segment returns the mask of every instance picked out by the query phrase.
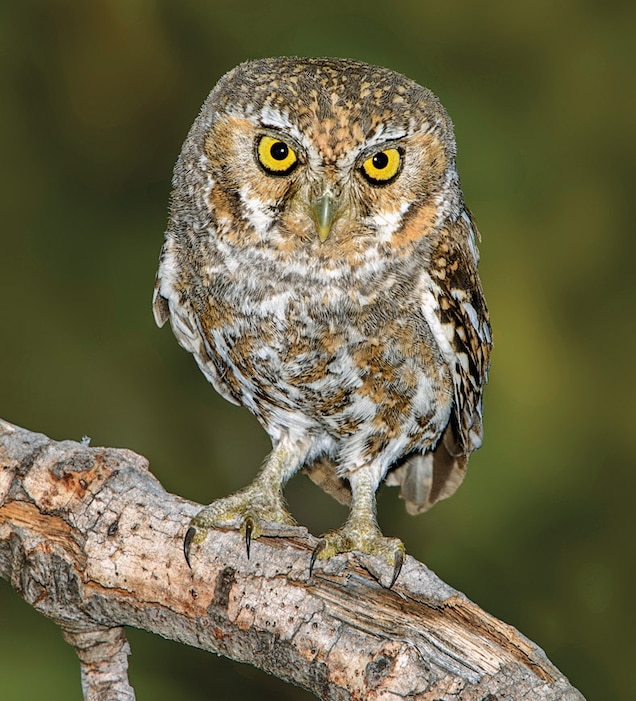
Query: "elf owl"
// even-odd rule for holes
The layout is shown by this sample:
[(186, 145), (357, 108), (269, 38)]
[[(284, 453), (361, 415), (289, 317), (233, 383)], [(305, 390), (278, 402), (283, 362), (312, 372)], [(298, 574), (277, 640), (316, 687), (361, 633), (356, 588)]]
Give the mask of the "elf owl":
[(204, 508), (192, 521), (183, 544), (189, 565), (192, 544), (201, 542), (210, 528), (240, 526), (248, 547), (268, 523), (294, 524), (281, 495), (285, 482), (302, 468), (331, 495), (351, 505), (345, 525), (322, 536), (312, 556), (310, 571), (316, 560), (351, 551), (383, 556), (392, 568), (392, 586), (402, 566), (404, 547), (399, 539), (384, 537), (377, 524), (375, 494), (382, 481), (399, 486), (409, 513), (419, 513), (453, 493), (464, 477), (468, 456), (482, 441), (482, 392), (488, 371), (491, 342), (488, 315), (478, 275), (477, 228), (464, 202), (455, 163), (453, 124), (437, 98), (428, 90), (392, 71), (351, 60), (278, 58), (243, 63), (223, 77), (208, 96), (186, 139), (174, 171), (170, 218), (156, 281), (154, 315), (160, 327), (169, 319), (179, 344), (193, 354), (202, 372), (223, 397), (250, 410), (269, 434), (274, 448), (251, 485)]

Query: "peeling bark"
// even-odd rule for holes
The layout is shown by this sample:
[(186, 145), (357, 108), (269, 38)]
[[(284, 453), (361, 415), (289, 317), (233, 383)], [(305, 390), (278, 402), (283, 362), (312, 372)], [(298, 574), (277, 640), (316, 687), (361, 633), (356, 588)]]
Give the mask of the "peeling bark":
[(192, 551), (192, 571), (186, 564), (182, 549), (184, 531), (200, 506), (166, 492), (148, 470), (147, 460), (127, 450), (93, 448), (71, 441), (58, 442), (0, 420), (0, 574), (35, 609), (56, 621), (79, 655), (85, 699), (134, 699), (127, 677), (128, 646), (122, 626), (132, 626), (250, 664), (307, 689), (323, 700), (460, 699), (479, 701), (530, 699), (542, 701), (580, 701), (584, 698), (548, 660), (542, 650), (511, 627), (486, 613), (409, 556), (393, 589), (385, 589), (371, 573), (384, 577), (381, 564), (346, 554), (318, 564), (310, 580), (307, 563), (317, 540), (300, 527), (273, 531), (253, 542), (249, 561), (239, 532), (217, 530)]

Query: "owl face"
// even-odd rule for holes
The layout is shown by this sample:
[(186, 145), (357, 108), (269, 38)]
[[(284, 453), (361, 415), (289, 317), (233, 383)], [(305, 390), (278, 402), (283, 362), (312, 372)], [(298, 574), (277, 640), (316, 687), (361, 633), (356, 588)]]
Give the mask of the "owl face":
[[(180, 173), (204, 172), (208, 185), (205, 189), (207, 207), (219, 239), (238, 247), (269, 247), (284, 257), (304, 252), (317, 257), (357, 256), (371, 245), (390, 245), (393, 253), (437, 229), (446, 209), (459, 207), (454, 142), (451, 122), (437, 99), (429, 91), (391, 71), (351, 61), (282, 58), (243, 64), (224, 77), (212, 92), (190, 134), (191, 147), (184, 149)], [(277, 77), (286, 74), (284, 83)]]

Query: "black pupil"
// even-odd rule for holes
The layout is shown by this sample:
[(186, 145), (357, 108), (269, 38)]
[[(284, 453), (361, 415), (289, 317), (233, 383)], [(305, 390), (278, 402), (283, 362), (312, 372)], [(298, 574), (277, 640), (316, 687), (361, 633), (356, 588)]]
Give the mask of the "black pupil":
[(271, 146), (270, 153), (273, 159), (278, 161), (282, 161), (286, 159), (289, 153), (288, 147), (285, 143), (281, 142), (276, 142)]
[(389, 158), (385, 152), (380, 152), (375, 154), (372, 158), (372, 162), (374, 167), (379, 170), (386, 168), (389, 162)]

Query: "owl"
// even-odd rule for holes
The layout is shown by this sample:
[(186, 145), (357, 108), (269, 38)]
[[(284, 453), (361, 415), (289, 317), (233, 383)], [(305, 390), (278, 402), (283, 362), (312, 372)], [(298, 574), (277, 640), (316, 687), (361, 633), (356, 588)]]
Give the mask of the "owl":
[(301, 469), (334, 497), (351, 505), (345, 525), (322, 536), (311, 557), (310, 572), (317, 560), (352, 551), (385, 558), (392, 570), (391, 587), (399, 574), (405, 552), (401, 540), (385, 537), (377, 524), (375, 494), (382, 481), (399, 487), (409, 513), (420, 513), (455, 491), (465, 475), (468, 456), (482, 443), (482, 391), (487, 378), (492, 336), (478, 273), (477, 228), (464, 202), (456, 167), (453, 125), (434, 94), (397, 72), (351, 60), (284, 57), (249, 61), (228, 72), (209, 94), (186, 139), (175, 168), (169, 222), (160, 259), (153, 305), (159, 327), (169, 320), (179, 344), (192, 353), (204, 375), (224, 398), (253, 412), (272, 440), (273, 449), (251, 485), (204, 508), (191, 522), (183, 543), (189, 565), (192, 545), (202, 541), (209, 529), (241, 527), (248, 548), (268, 524), (294, 524), (283, 499), (283, 485)]

